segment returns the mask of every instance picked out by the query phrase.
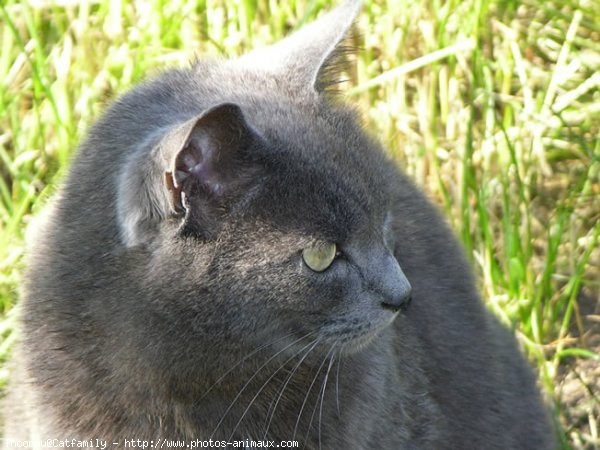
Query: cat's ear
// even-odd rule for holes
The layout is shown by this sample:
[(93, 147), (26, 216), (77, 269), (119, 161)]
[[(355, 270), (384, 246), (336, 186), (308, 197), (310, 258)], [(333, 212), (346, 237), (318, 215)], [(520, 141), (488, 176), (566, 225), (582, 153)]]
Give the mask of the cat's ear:
[(252, 66), (260, 70), (265, 70), (284, 80), (285, 84), (294, 91), (306, 92), (307, 88), (313, 94), (320, 94), (330, 83), (331, 74), (329, 69), (334, 66), (341, 48), (341, 43), (346, 37), (360, 9), (361, 0), (349, 0), (315, 21), (301, 28), (290, 36), (271, 46), (254, 51), (241, 58), (242, 64)]
[(248, 158), (247, 150), (259, 137), (246, 121), (239, 106), (229, 103), (225, 103), (212, 108), (167, 135), (161, 143), (160, 153), (168, 168), (165, 172), (165, 185), (171, 194), (170, 205), (175, 213), (182, 212), (186, 207), (185, 200), (195, 193), (220, 202), (227, 198), (236, 185), (240, 174), (238, 171)]
[[(141, 150), (131, 157), (120, 175), (118, 193), (117, 210), (122, 239), (127, 246), (133, 246), (144, 242), (154, 233), (159, 222), (170, 217), (189, 216), (192, 212), (196, 217), (210, 216), (210, 209), (222, 208), (240, 189), (240, 185), (247, 182), (250, 176), (255, 173), (250, 149), (260, 141), (260, 137), (247, 122), (239, 106), (228, 102), (214, 107), (191, 119), (168, 130), (160, 139), (151, 152)], [(205, 211), (189, 211), (195, 206)]]

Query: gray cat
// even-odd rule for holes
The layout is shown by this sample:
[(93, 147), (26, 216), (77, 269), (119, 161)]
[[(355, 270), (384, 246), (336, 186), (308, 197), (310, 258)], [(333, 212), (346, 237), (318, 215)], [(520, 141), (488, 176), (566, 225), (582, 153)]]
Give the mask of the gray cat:
[(310, 449), (552, 449), (555, 441), (531, 373), (512, 338), (482, 306), (460, 247), (435, 209), (361, 128), (355, 114), (327, 93), (339, 47), (358, 11), (359, 1), (349, 1), (281, 42), (232, 61), (198, 61), (190, 69), (169, 71), (122, 96), (91, 130), (74, 161), (68, 177), (30, 251), (22, 305), (22, 342), (15, 359), (15, 375), (8, 405), (6, 439), (105, 440), (108, 446), (162, 446), (176, 439), (196, 448), (208, 441), (291, 441)]

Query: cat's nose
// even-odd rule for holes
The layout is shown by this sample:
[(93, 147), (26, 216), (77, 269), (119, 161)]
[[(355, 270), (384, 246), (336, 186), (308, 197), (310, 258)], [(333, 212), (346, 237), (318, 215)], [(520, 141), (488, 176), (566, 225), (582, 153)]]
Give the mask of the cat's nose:
[(402, 310), (402, 311), (406, 310), (412, 299), (412, 288), (406, 279), (406, 285), (404, 285), (399, 289), (391, 295), (385, 297), (381, 304), (383, 308), (396, 312)]
[(396, 259), (390, 254), (385, 265), (386, 270), (382, 272), (380, 284), (380, 293), (383, 298), (381, 304), (383, 308), (396, 312), (400, 310), (405, 310), (408, 306), (411, 300), (412, 288), (408, 280), (401, 269)]

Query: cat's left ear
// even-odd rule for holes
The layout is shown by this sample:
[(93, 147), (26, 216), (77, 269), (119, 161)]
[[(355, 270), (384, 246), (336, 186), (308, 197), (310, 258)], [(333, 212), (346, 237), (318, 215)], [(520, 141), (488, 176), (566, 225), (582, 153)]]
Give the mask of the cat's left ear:
[(279, 42), (271, 46), (257, 50), (246, 55), (239, 60), (244, 66), (252, 66), (259, 70), (271, 72), (296, 92), (306, 92), (307, 87), (314, 94), (320, 94), (330, 83), (330, 68), (335, 65), (341, 43), (346, 37), (361, 7), (361, 0), (348, 0), (343, 4)]

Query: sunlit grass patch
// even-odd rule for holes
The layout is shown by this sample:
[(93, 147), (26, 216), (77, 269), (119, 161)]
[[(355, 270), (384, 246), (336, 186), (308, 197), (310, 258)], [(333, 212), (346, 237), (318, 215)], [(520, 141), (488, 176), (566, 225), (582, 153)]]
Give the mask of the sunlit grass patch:
[[(372, 133), (385, 143), (394, 158), (446, 212), (449, 221), (468, 251), (487, 305), (507, 326), (512, 327), (540, 373), (540, 378), (562, 429), (564, 448), (600, 447), (598, 387), (578, 371), (585, 361), (598, 362), (599, 341), (600, 247), (600, 4), (595, 0), (449, 0), (443, 1), (365, 0), (354, 43), (360, 48), (354, 64), (347, 73), (346, 100), (358, 103)], [(0, 5), (0, 281), (0, 362), (6, 361), (14, 337), (11, 310), (17, 301), (26, 227), (55, 190), (83, 133), (111, 100), (138, 81), (158, 73), (163, 67), (182, 66), (199, 56), (228, 57), (275, 41), (331, 6), (331, 0), (297, 0), (288, 2), (236, 0), (160, 1), (97, 0), (84, 2), (39, 0), (26, 2), (9, 0)], [(581, 411), (564, 396), (564, 372), (577, 373), (568, 389), (580, 389), (589, 405)], [(0, 370), (0, 386), (6, 382), (7, 370)]]

